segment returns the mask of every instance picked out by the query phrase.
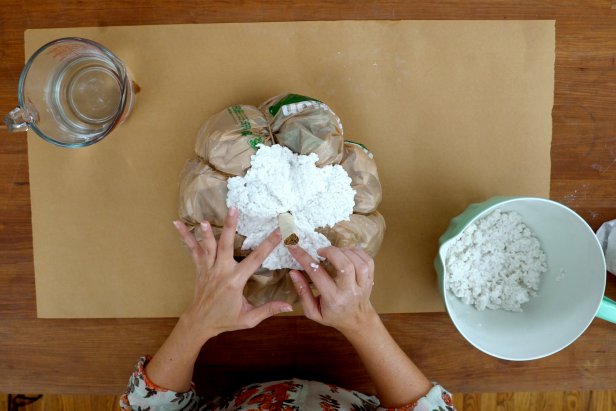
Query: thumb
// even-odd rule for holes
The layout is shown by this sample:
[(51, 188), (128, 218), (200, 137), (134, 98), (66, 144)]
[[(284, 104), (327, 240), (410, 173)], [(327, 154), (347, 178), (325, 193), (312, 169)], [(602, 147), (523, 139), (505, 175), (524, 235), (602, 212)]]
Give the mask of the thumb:
[(271, 301), (255, 308), (248, 312), (245, 316), (246, 322), (249, 328), (254, 327), (266, 319), (280, 313), (294, 311), (291, 305), (283, 301)]

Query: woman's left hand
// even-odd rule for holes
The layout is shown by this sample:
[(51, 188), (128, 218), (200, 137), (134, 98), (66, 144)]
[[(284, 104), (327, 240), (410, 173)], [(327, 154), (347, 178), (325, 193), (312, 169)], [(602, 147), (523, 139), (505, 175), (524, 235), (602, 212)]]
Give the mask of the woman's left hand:
[(279, 313), (292, 311), (292, 305), (282, 301), (273, 301), (256, 307), (249, 303), (243, 295), (243, 290), (248, 280), (281, 241), (279, 229), (273, 232), (247, 257), (239, 263), (233, 259), (234, 241), (238, 217), (237, 209), (231, 208), (226, 217), (223, 230), (217, 243), (210, 225), (205, 221), (200, 226), (202, 241), (198, 242), (185, 225), (179, 221), (173, 222), (186, 244), (190, 248), (196, 269), (196, 283), (193, 301), (181, 318), (187, 322), (196, 334), (203, 342), (212, 337), (224, 332), (254, 327), (267, 318)]

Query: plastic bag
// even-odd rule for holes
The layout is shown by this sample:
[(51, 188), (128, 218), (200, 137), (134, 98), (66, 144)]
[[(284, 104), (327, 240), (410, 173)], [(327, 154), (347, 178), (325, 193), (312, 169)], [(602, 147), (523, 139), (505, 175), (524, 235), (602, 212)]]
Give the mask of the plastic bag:
[(232, 175), (243, 175), (250, 166), (250, 158), (256, 151), (259, 144), (271, 145), (272, 138), (269, 126), (265, 117), (256, 107), (244, 105), (234, 105), (210, 117), (202, 127), (198, 134), (195, 146), (195, 151), (198, 156), (206, 160), (211, 166), (224, 173)]
[(351, 248), (356, 247), (362, 249), (372, 257), (376, 256), (381, 246), (385, 234), (386, 226), (383, 216), (378, 211), (367, 215), (359, 214), (352, 214), (349, 221), (341, 221), (331, 228), (318, 229), (323, 234), (329, 239), (333, 246), (343, 248)]
[(179, 215), (181, 220), (189, 226), (194, 226), (205, 220), (215, 226), (223, 226), (225, 217), (227, 212), (226, 200), (227, 192), (227, 176), (217, 171), (205, 163), (198, 159), (194, 159), (187, 162), (183, 170), (180, 178), (179, 201)]
[(326, 104), (312, 98), (295, 94), (284, 94), (275, 97), (263, 103), (260, 107), (269, 122), (277, 143), (287, 147), (297, 154), (304, 154), (316, 153), (319, 158), (317, 166), (338, 163), (342, 158), (343, 142), (343, 131), (342, 124), (339, 118)]
[(364, 146), (358, 143), (346, 141), (344, 145), (343, 157), (340, 164), (347, 172), (352, 181), (351, 185), (356, 190), (354, 212), (368, 214), (375, 211), (380, 203), (382, 198), (382, 191), (377, 169), (372, 153)]

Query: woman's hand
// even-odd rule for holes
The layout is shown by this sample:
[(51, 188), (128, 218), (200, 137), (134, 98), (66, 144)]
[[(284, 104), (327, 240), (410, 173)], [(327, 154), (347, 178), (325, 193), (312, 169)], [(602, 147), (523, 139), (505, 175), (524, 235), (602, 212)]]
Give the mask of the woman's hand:
[(248, 280), (281, 241), (280, 230), (273, 231), (265, 241), (239, 264), (233, 259), (234, 240), (238, 217), (236, 209), (230, 208), (218, 243), (215, 238), (210, 225), (206, 221), (200, 225), (202, 241), (198, 242), (185, 225), (178, 221), (173, 222), (186, 244), (190, 249), (196, 269), (196, 284), (193, 302), (182, 316), (203, 341), (224, 332), (254, 327), (265, 319), (279, 313), (292, 311), (292, 306), (286, 302), (274, 301), (256, 307), (250, 304), (243, 295), (243, 290)]
[(371, 323), (378, 320), (378, 316), (370, 303), (370, 296), (374, 281), (374, 263), (371, 257), (360, 249), (342, 249), (334, 247), (329, 247), (319, 250), (318, 254), (328, 260), (337, 272), (330, 275), (323, 266), (299, 246), (288, 246), (289, 251), (302, 266), (320, 293), (318, 297), (313, 296), (307, 280), (300, 272), (292, 270), (290, 274), (300, 298), (306, 317), (322, 324), (334, 327), (345, 334), (363, 330)]
[(319, 291), (320, 297), (314, 297), (305, 277), (299, 271), (291, 271), (291, 276), (298, 292), (306, 317), (339, 330), (355, 348), (375, 385), (382, 407), (397, 408), (410, 404), (426, 394), (431, 388), (430, 382), (395, 342), (381, 321), (369, 300), (374, 280), (374, 262), (364, 251), (357, 249), (341, 249), (330, 247), (319, 250), (318, 254), (328, 260), (336, 271), (332, 276), (316, 261), (300, 247), (290, 247), (289, 250), (296, 260), (300, 263)]
[(291, 306), (285, 302), (275, 301), (254, 308), (243, 296), (243, 289), (249, 278), (281, 241), (281, 234), (277, 231), (273, 232), (262, 244), (239, 264), (233, 258), (234, 239), (237, 222), (237, 210), (229, 209), (218, 243), (215, 238), (210, 225), (206, 221), (200, 225), (202, 241), (198, 242), (185, 225), (178, 221), (173, 222), (191, 252), (196, 269), (196, 282), (193, 302), (183, 314), (167, 339), (146, 367), (146, 372), (152, 382), (164, 388), (179, 392), (189, 391), (195, 361), (204, 343), (210, 338), (223, 332), (254, 327), (265, 319), (278, 313), (292, 310)]

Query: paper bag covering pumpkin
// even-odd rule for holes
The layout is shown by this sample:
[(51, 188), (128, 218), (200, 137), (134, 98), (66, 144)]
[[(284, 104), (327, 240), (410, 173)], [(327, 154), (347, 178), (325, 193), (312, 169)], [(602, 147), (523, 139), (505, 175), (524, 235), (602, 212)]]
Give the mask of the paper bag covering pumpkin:
[[(295, 94), (283, 94), (268, 100), (258, 108), (245, 105), (232, 106), (209, 118), (199, 132), (195, 146), (196, 158), (188, 161), (181, 174), (179, 193), (179, 217), (199, 238), (200, 230), (194, 230), (201, 221), (207, 220), (212, 226), (215, 236), (219, 237), (226, 213), (227, 179), (231, 176), (243, 176), (250, 167), (251, 156), (256, 153), (260, 145), (280, 144), (299, 154), (317, 153), (319, 159), (316, 165), (340, 164), (350, 176), (352, 188), (356, 191), (354, 209), (348, 221), (341, 221), (332, 227), (322, 227), (317, 230), (327, 237), (335, 247), (360, 247), (372, 256), (376, 256), (381, 245), (386, 227), (384, 217), (376, 211), (382, 197), (381, 186), (373, 157), (366, 147), (358, 143), (344, 141), (342, 125), (339, 118), (326, 104), (311, 98)], [(297, 296), (286, 269), (268, 270), (262, 268), (253, 275), (245, 287), (244, 294), (251, 303), (257, 305), (273, 300), (282, 300), (295, 304)], [(236, 233), (234, 254), (239, 260), (251, 251), (241, 249), (244, 237)]]
[(343, 153), (343, 128), (340, 119), (325, 103), (303, 96), (295, 94), (284, 94), (272, 98), (261, 105), (261, 109), (270, 123), (271, 129), (275, 136), (276, 143), (285, 146), (298, 154), (316, 153), (319, 158), (317, 165), (340, 163)]

